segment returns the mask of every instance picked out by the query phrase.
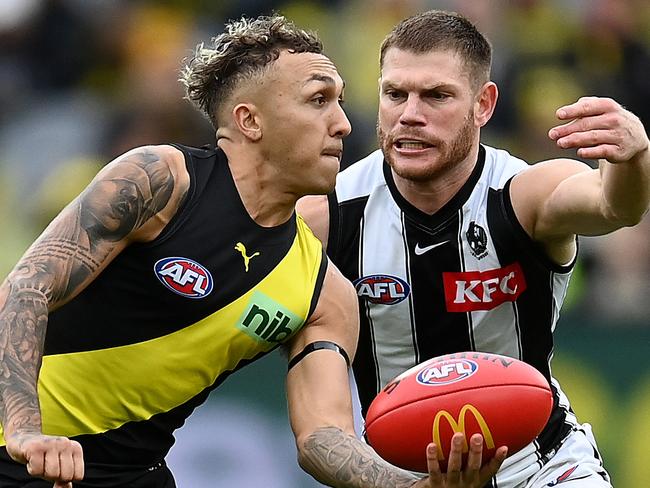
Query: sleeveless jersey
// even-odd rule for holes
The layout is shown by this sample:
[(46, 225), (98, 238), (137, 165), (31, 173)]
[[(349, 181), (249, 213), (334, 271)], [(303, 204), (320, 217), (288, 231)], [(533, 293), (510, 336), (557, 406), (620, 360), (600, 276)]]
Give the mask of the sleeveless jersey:
[(576, 421), (558, 384), (551, 376), (550, 363), (553, 352), (553, 334), (575, 260), (564, 267), (552, 263), (525, 232), (515, 217), (508, 191), (511, 178), (529, 165), (504, 151), (481, 145), (476, 166), (467, 182), (447, 204), (433, 215), (423, 213), (406, 201), (397, 190), (391, 171), (381, 151), (376, 151), (339, 174), (335, 192), (329, 195), (330, 223), (328, 255), (346, 277), (354, 283), (359, 297), (361, 328), (354, 368), (363, 416), (376, 394), (396, 375), (427, 359), (452, 352), (477, 351), (497, 353), (520, 359), (534, 366), (551, 382), (554, 395), (554, 409), (548, 424), (535, 443), (524, 450), (527, 454), (536, 453), (539, 459), (564, 438)]
[(228, 375), (276, 348), (302, 327), (318, 301), (327, 262), (321, 245), (301, 219), (294, 216), (284, 224), (267, 229), (256, 224), (247, 213), (237, 191), (224, 153), (220, 150), (197, 149), (177, 146), (184, 154), (191, 182), (185, 201), (170, 223), (153, 242), (129, 246), (75, 299), (50, 315), (38, 387), (44, 433), (71, 437), (81, 442), (88, 465), (149, 466), (163, 459), (173, 443), (172, 433)]

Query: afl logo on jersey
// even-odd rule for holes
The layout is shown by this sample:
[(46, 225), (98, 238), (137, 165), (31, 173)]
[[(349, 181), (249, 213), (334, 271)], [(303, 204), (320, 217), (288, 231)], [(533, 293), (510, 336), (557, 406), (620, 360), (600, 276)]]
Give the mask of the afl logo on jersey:
[(155, 263), (154, 267), (155, 273), (159, 280), (169, 289), (175, 293), (188, 298), (197, 299), (206, 297), (212, 291), (213, 285), (212, 277), (209, 271), (200, 264), (190, 259), (181, 257), (169, 257), (161, 259)]
[(400, 278), (388, 275), (377, 274), (359, 278), (353, 282), (359, 297), (363, 298), (372, 303), (387, 305), (394, 305), (406, 299), (410, 293), (410, 288), (409, 284)]
[(454, 359), (450, 360), (445, 360), (433, 363), (424, 368), (417, 374), (416, 379), (418, 383), (425, 385), (436, 386), (445, 385), (461, 381), (473, 375), (478, 369), (478, 364), (474, 361), (463, 359)]

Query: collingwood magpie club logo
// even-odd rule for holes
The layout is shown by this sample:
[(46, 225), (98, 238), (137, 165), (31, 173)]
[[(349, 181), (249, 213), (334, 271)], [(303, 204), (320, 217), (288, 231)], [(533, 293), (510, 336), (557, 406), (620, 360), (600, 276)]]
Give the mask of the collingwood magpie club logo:
[(484, 228), (472, 221), (469, 226), (465, 234), (472, 253), (477, 259), (481, 259), (487, 255), (487, 234)]

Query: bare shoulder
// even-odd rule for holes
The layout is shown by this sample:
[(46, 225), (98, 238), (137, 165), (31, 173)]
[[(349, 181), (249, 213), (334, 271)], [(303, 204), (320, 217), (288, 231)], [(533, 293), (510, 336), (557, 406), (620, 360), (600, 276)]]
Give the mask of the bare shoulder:
[(105, 166), (104, 171), (132, 173), (136, 167), (147, 173), (166, 173), (171, 176), (176, 180), (187, 178), (187, 173), (184, 154), (178, 149), (169, 145), (150, 145), (135, 148), (119, 156)]
[(329, 207), (327, 195), (308, 195), (298, 200), (296, 207), (296, 211), (305, 221), (317, 238), (321, 240), (323, 247), (327, 247), (330, 220), (329, 217)]
[[(92, 216), (92, 220), (100, 220), (101, 226), (92, 221), (92, 228), (101, 230), (109, 240), (118, 240), (130, 235), (130, 240), (144, 241), (153, 239), (171, 219), (178, 209), (186, 196), (190, 183), (183, 153), (175, 147), (167, 145), (152, 145), (135, 148), (117, 157), (102, 169), (82, 194), (79, 200), (82, 209), (95, 209), (87, 212), (82, 211), (82, 215)], [(105, 200), (110, 206), (102, 206), (98, 200)]]

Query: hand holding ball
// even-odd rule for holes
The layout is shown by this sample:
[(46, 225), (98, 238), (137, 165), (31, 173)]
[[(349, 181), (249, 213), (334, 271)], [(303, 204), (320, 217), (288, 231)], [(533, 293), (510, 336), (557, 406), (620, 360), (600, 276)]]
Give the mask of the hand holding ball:
[(451, 438), (455, 432), (463, 432), (467, 440), (476, 432), (484, 437), (482, 464), (490, 460), (499, 446), (507, 446), (509, 455), (519, 451), (538, 436), (548, 421), (553, 405), (553, 398), (548, 382), (541, 373), (527, 363), (501, 355), (476, 352), (463, 352), (437, 357), (424, 362), (404, 372), (388, 384), (371, 403), (366, 418), (366, 435), (371, 446), (385, 459), (395, 465), (412, 471), (427, 472), (425, 449), (432, 440), (438, 447), (442, 470), (446, 471), (446, 458), (449, 453)]

